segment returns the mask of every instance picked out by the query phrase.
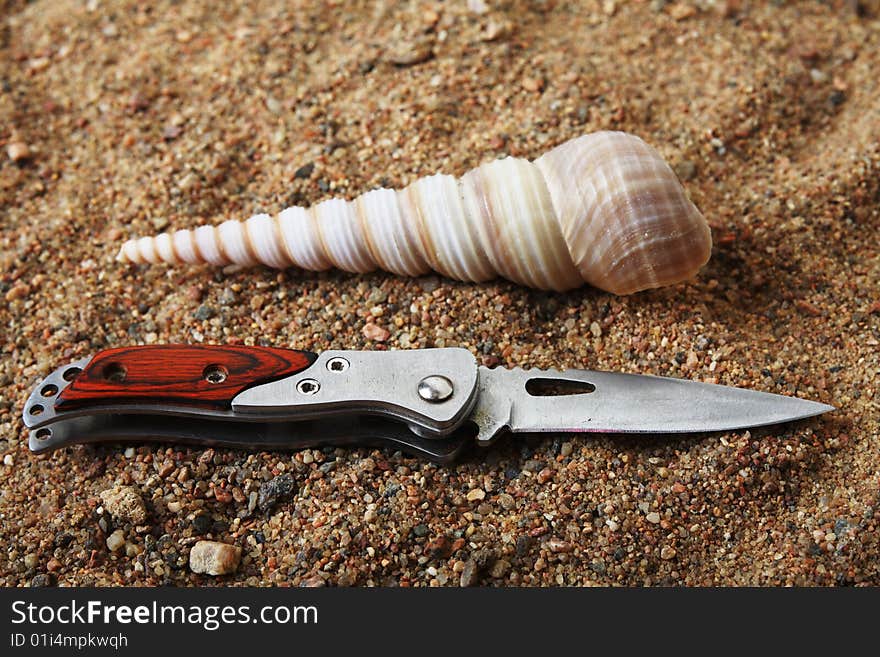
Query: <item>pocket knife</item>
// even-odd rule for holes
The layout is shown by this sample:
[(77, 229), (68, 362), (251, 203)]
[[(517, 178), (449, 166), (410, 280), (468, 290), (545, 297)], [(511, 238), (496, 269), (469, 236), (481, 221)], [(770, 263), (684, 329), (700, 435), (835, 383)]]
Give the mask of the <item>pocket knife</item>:
[(732, 387), (657, 376), (575, 370), (506, 369), (481, 367), (468, 349), (448, 348), (397, 351), (327, 351), (322, 353), (254, 346), (155, 345), (114, 348), (56, 369), (31, 391), (23, 413), (31, 451), (39, 453), (77, 443), (162, 441), (252, 449), (277, 449), (340, 445), (389, 446), (445, 463), (455, 458), (467, 444), (487, 445), (506, 434), (593, 432), (663, 434), (735, 430), (807, 418), (833, 410), (832, 406), (802, 399)]

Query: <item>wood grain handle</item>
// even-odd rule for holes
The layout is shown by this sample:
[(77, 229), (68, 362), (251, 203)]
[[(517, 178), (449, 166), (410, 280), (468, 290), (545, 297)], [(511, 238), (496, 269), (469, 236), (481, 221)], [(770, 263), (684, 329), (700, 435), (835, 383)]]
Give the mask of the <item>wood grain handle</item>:
[(318, 356), (312, 352), (277, 348), (225, 345), (208, 346), (196, 345), (156, 345), (126, 347), (106, 350), (97, 354), (56, 399), (56, 408), (63, 409), (118, 403), (148, 403), (217, 408), (229, 408), (232, 399), (244, 389), (304, 371)]

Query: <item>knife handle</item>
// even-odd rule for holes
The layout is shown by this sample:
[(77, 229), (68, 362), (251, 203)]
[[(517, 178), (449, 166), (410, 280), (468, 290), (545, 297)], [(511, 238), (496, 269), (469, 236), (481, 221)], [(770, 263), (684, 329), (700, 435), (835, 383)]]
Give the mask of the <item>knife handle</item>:
[(233, 398), (242, 391), (255, 385), (267, 383), (305, 370), (316, 360), (317, 355), (307, 351), (251, 346), (225, 345), (210, 346), (196, 345), (154, 345), (125, 347), (102, 351), (95, 355), (80, 372), (72, 372), (73, 379), (56, 398), (55, 407), (60, 410), (118, 403), (157, 403), (199, 407), (229, 408)]

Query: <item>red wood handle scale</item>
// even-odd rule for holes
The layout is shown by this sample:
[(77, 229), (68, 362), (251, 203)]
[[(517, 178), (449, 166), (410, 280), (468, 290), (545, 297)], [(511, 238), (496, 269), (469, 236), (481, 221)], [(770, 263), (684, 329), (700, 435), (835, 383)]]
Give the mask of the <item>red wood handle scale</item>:
[(67, 409), (124, 402), (150, 403), (155, 402), (185, 406), (229, 408), (232, 398), (247, 388), (282, 378), (303, 371), (315, 361), (317, 355), (311, 352), (276, 348), (231, 345), (213, 346), (174, 345), (157, 345), (117, 348), (99, 352), (60, 394), (56, 402), (56, 409)]

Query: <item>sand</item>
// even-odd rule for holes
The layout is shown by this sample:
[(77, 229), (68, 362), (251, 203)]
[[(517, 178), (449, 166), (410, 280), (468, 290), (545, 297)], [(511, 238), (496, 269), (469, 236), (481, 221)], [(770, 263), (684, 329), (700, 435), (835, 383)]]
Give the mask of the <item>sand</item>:
[[(880, 360), (880, 15), (877, 3), (631, 2), (276, 3), (116, 3), (55, 1), (7, 2), (0, 40), (0, 259), (0, 546), (0, 584), (8, 585), (666, 585), (880, 585), (880, 453), (878, 399)], [(602, 369), (684, 377), (815, 399), (839, 407), (833, 415), (780, 427), (691, 437), (548, 436), (539, 440), (507, 440), (451, 466), (437, 466), (394, 452), (367, 449), (253, 453), (151, 444), (72, 447), (40, 457), (29, 453), (20, 411), (31, 386), (60, 365), (116, 345), (233, 342), (311, 349), (464, 346), (489, 365)], [(621, 298), (586, 287), (567, 294), (543, 294), (502, 281), (476, 285), (429, 277), (409, 281), (389, 275), (120, 266), (113, 258), (126, 237), (360, 194), (379, 185), (399, 187), (437, 170), (456, 175), (503, 154), (532, 158), (574, 136), (601, 129), (627, 130), (645, 138), (666, 156), (713, 227), (714, 256), (694, 281)], [(236, 572), (219, 577), (190, 572), (188, 552), (202, 538), (243, 548)], [(100, 494), (130, 485), (144, 502), (146, 520), (108, 512)]]

